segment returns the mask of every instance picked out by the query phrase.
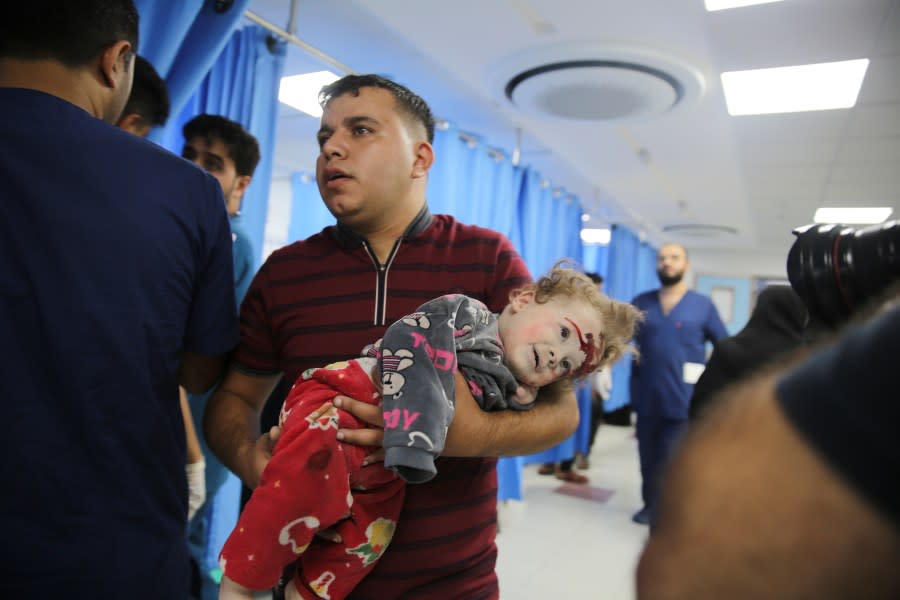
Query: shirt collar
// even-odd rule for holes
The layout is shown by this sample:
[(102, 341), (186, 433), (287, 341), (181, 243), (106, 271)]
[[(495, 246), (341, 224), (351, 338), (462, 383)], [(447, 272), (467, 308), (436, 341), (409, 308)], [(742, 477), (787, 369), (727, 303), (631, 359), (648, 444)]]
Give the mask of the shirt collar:
[[(401, 239), (413, 238), (417, 236), (427, 229), (431, 224), (433, 220), (433, 216), (430, 212), (426, 203), (409, 225), (401, 237)], [(364, 244), (367, 240), (347, 227), (338, 222), (334, 230), (334, 236), (341, 245), (347, 248), (355, 248)]]

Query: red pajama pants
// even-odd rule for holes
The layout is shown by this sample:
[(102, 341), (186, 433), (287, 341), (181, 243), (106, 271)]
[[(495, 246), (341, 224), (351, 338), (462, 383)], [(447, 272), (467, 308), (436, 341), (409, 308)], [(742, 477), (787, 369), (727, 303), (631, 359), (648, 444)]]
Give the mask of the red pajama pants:
[[(372, 568), (390, 542), (404, 497), (404, 482), (379, 463), (362, 469), (362, 459), (376, 449), (340, 443), (336, 438), (338, 428), (360, 428), (366, 426), (353, 416), (328, 404), (338, 394), (377, 404), (380, 398), (369, 376), (356, 359), (308, 372), (295, 384), (284, 403), (281, 416), (282, 432), (258, 487), (245, 507), (220, 556), (223, 573), (239, 584), (255, 590), (270, 589), (276, 584), (285, 566), (299, 560), (294, 583), (303, 598), (343, 599)], [(342, 544), (313, 537), (317, 531), (333, 527), (342, 537)]]

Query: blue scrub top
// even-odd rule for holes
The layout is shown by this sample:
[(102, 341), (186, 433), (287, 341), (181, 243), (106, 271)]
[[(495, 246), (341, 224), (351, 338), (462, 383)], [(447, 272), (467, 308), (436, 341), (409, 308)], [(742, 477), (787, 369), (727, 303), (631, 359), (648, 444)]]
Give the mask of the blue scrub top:
[(687, 419), (690, 400), (694, 386), (684, 381), (683, 367), (686, 362), (706, 363), (705, 343), (716, 341), (727, 336), (727, 332), (711, 300), (705, 296), (689, 290), (668, 315), (663, 314), (657, 290), (638, 295), (631, 303), (644, 312), (645, 318), (638, 331), (635, 342), (640, 352), (640, 358), (633, 364), (630, 385), (632, 407), (639, 416), (675, 419)]
[(236, 304), (239, 309), (257, 269), (253, 261), (253, 247), (249, 236), (244, 228), (242, 216), (239, 214), (228, 217), (232, 235), (233, 268), (235, 280), (235, 286)]
[(239, 340), (233, 292), (232, 244), (220, 186), (210, 175), (157, 146), (103, 122), (64, 100), (33, 90), (0, 88), (0, 309), (0, 337), (6, 350), (0, 364), (0, 396), (4, 404), (0, 436), (4, 441), (0, 471), (5, 488), (0, 497), (0, 527), (8, 541), (0, 552), (5, 574), (0, 582), (0, 597), (84, 596), (144, 600), (184, 597), (190, 580), (184, 535), (187, 507), (184, 428), (178, 401), (177, 372), (185, 351), (208, 355), (226, 354)]

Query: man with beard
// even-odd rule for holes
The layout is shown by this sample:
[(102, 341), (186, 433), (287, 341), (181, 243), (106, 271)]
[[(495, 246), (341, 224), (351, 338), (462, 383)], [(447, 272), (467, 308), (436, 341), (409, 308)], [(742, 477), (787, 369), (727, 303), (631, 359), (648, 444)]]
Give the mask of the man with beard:
[(664, 244), (659, 251), (657, 261), (657, 275), (663, 287), (639, 295), (631, 302), (645, 313), (645, 319), (635, 338), (641, 357), (633, 363), (630, 385), (631, 403), (637, 415), (637, 433), (642, 480), (642, 498), (645, 506), (633, 516), (633, 521), (640, 524), (652, 523), (657, 499), (660, 473), (670, 454), (674, 444), (687, 427), (690, 401), (694, 385), (705, 363), (705, 342), (714, 342), (728, 335), (715, 307), (709, 298), (689, 290), (683, 278), (688, 268), (687, 250), (679, 244)]

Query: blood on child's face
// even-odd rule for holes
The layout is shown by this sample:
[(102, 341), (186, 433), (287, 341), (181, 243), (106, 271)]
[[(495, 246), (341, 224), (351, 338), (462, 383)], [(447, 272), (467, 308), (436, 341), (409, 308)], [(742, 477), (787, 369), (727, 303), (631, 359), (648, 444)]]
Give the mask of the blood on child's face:
[(587, 359), (594, 364), (601, 349), (597, 341), (602, 339), (600, 318), (589, 303), (569, 298), (556, 298), (544, 303), (537, 303), (531, 291), (521, 293), (511, 300), (509, 311), (501, 316), (499, 326), (507, 365), (520, 382), (530, 386), (539, 387), (565, 377), (572, 377), (578, 374)]

